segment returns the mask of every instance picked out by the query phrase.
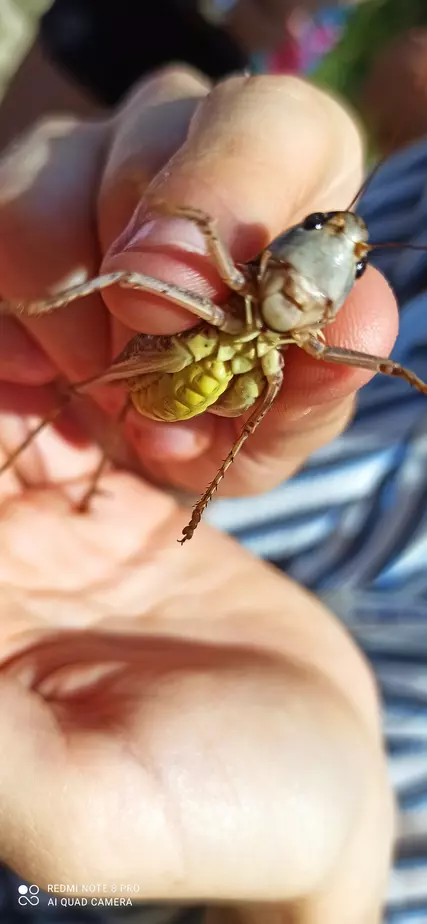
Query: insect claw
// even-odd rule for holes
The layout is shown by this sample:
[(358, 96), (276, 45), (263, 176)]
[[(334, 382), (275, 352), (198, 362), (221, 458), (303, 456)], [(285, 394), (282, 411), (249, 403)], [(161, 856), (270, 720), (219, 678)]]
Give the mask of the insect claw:
[(86, 495), (78, 501), (72, 505), (72, 512), (78, 515), (84, 515), (90, 513), (91, 503), (90, 503), (93, 495), (89, 496)]
[(177, 542), (181, 545), (182, 545), (187, 541), (191, 539), (194, 532), (194, 529), (188, 524), (182, 531), (182, 538), (178, 539)]
[(86, 494), (77, 502), (72, 507), (73, 512), (79, 515), (84, 515), (91, 512), (91, 503), (94, 497), (98, 496), (105, 497), (111, 497), (113, 496), (112, 492), (98, 487), (96, 489), (92, 489), (86, 492)]

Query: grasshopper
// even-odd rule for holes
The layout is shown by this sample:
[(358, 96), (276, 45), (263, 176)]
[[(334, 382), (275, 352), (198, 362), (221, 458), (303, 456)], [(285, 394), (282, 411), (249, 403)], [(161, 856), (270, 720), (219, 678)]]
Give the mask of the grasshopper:
[[(36, 428), (9, 458), (0, 470), (6, 470), (44, 427), (51, 423), (73, 396), (94, 385), (123, 380), (128, 390), (128, 397), (120, 417), (122, 421), (131, 405), (144, 417), (163, 422), (183, 421), (206, 412), (233, 419), (254, 408), (214, 478), (193, 509), (190, 521), (183, 529), (180, 544), (191, 539), (209, 502), (244, 443), (260, 424), (279, 394), (283, 379), (284, 355), (289, 345), (295, 345), (317, 360), (365, 368), (384, 375), (400, 377), (426, 395), (427, 385), (416, 374), (390, 359), (326, 345), (323, 333), (325, 326), (333, 322), (356, 281), (365, 272), (369, 252), (375, 245), (369, 243), (367, 226), (358, 215), (350, 210), (310, 214), (304, 221), (276, 238), (257, 260), (242, 266), (235, 263), (217, 230), (215, 220), (198, 209), (157, 201), (150, 204), (152, 211), (194, 222), (203, 235), (208, 253), (219, 275), (230, 290), (230, 296), (222, 306), (177, 286), (137, 272), (119, 271), (99, 276), (52, 297), (30, 303), (2, 303), (0, 310), (15, 314), (40, 315), (59, 309), (75, 300), (114, 285), (164, 297), (193, 314), (200, 322), (195, 328), (173, 336), (136, 335), (104, 373), (82, 382), (72, 384), (59, 407)], [(102, 458), (78, 507), (80, 511), (88, 510), (108, 455)]]

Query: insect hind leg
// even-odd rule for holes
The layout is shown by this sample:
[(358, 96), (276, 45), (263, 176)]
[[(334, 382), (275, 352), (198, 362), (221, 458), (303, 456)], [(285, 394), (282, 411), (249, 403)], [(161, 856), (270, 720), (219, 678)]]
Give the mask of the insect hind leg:
[(191, 519), (182, 531), (182, 538), (177, 540), (182, 545), (187, 541), (191, 539), (200, 521), (204, 511), (218, 488), (228, 469), (234, 461), (238, 453), (251, 434), (253, 434), (272, 406), (280, 390), (283, 379), (282, 369), (278, 367), (276, 371), (266, 376), (268, 384), (260, 403), (255, 409), (243, 427), (239, 436), (211, 483), (193, 509)]
[(0, 467), (0, 476), (10, 469), (21, 455), (33, 442), (36, 438), (44, 429), (55, 421), (65, 409), (74, 397), (75, 393), (73, 389), (69, 388), (65, 394), (58, 402), (56, 406), (52, 412), (44, 417), (41, 421), (27, 436), (19, 445), (17, 448), (8, 455), (5, 461)]
[(121, 426), (124, 422), (127, 415), (132, 405), (131, 396), (128, 396), (116, 420), (106, 447), (103, 451), (98, 465), (92, 474), (87, 489), (82, 497), (73, 508), (76, 513), (83, 514), (89, 512), (92, 499), (98, 494), (103, 493), (99, 488), (99, 483), (117, 442)]

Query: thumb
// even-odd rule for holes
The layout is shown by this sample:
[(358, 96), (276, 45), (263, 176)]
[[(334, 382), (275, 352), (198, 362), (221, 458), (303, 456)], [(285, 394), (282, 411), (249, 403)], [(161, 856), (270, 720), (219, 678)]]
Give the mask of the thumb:
[[(172, 203), (201, 209), (217, 220), (220, 236), (235, 260), (243, 262), (254, 256), (278, 234), (312, 210), (325, 207), (346, 208), (358, 188), (362, 167), (361, 143), (355, 125), (345, 110), (327, 96), (304, 82), (293, 78), (259, 77), (235, 77), (217, 86), (199, 105), (191, 122), (186, 141), (152, 183), (149, 192)], [(207, 257), (203, 238), (195, 226), (181, 219), (163, 219), (146, 223), (146, 203), (143, 198), (124, 232), (114, 243), (104, 260), (102, 271), (109, 272), (118, 268), (140, 271), (204, 294), (219, 296), (226, 291)], [(111, 290), (104, 295), (109, 308), (129, 327), (146, 332), (171, 333), (192, 323), (181, 310), (136, 293)]]
[[(347, 112), (334, 100), (302, 80), (288, 77), (237, 77), (225, 81), (201, 99), (192, 118), (184, 143), (150, 185), (149, 193), (168, 202), (203, 210), (217, 221), (219, 237), (235, 262), (244, 262), (256, 255), (277, 235), (312, 211), (347, 208), (359, 186), (362, 170), (362, 148), (357, 128)], [(228, 477), (227, 488), (232, 493), (250, 493), (273, 486), (297, 469), (305, 457), (339, 433), (348, 421), (354, 392), (372, 376), (367, 370), (327, 365), (290, 350), (286, 360), (284, 387), (271, 413), (251, 440), (249, 463), (243, 473), (241, 458)], [(204, 237), (193, 223), (182, 218), (148, 217), (148, 200), (143, 196), (128, 226), (111, 246), (103, 261), (102, 271), (130, 270), (143, 273), (222, 302), (227, 289), (206, 253)], [(397, 331), (395, 301), (383, 278), (372, 268), (358, 283), (331, 330), (332, 343), (372, 354), (389, 355)], [(168, 334), (193, 326), (196, 318), (162, 298), (112, 287), (103, 294), (108, 307), (127, 327), (147, 333)], [(220, 426), (225, 441), (218, 439), (197, 467), (197, 488), (211, 480), (231, 442), (229, 428)], [(194, 469), (162, 457), (165, 482), (195, 490)], [(314, 408), (313, 415), (306, 416), (307, 408)], [(132, 118), (139, 117), (135, 105)]]

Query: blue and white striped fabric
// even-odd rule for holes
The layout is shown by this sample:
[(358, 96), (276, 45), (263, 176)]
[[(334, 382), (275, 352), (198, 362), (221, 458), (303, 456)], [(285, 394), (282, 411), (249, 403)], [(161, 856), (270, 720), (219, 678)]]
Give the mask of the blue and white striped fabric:
[[(300, 474), (267, 495), (254, 499), (217, 502), (210, 514), (210, 521), (227, 530), (250, 550), (267, 559), (318, 594), (347, 625), (371, 661), (382, 691), (385, 729), (391, 773), (400, 803), (400, 837), (397, 858), (390, 882), (388, 919), (392, 924), (427, 923), (427, 399), (399, 380), (378, 376), (360, 392), (355, 420), (345, 434), (313, 457)], [(423, 141), (393, 156), (375, 176), (358, 209), (369, 226), (371, 240), (412, 242), (427, 245), (427, 141)], [(392, 250), (376, 252), (373, 262), (386, 275), (400, 303), (400, 332), (393, 356), (427, 380), (427, 253)]]
[[(391, 876), (386, 921), (390, 924), (427, 924), (427, 399), (397, 380), (378, 376), (360, 392), (356, 419), (345, 434), (315, 456), (299, 475), (267, 495), (254, 499), (216, 502), (209, 513), (210, 521), (233, 534), (238, 541), (315, 591), (347, 625), (371, 661), (383, 694), (385, 732), (392, 776), (400, 804), (400, 836), (396, 864)], [(359, 209), (367, 222), (373, 241), (400, 240), (427, 244), (427, 140), (391, 158), (376, 176)], [(427, 380), (427, 274), (427, 254), (408, 251), (377, 252), (374, 263), (388, 276), (401, 304), (401, 326), (394, 356)], [(166, 910), (151, 908), (125, 918), (143, 924), (202, 924), (202, 912), (183, 912), (177, 916)], [(27, 911), (24, 919), (36, 924), (96, 921), (107, 924), (105, 916), (71, 913), (51, 914)], [(4, 909), (6, 922), (24, 920), (16, 911), (16, 884), (9, 874), (0, 875), (0, 911)]]

